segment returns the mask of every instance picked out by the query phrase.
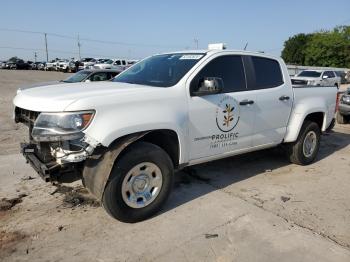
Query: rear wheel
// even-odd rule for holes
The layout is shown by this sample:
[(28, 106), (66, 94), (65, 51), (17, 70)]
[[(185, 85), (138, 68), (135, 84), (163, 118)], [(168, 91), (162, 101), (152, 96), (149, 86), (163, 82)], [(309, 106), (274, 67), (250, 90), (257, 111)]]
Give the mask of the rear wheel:
[(137, 142), (129, 146), (119, 160), (116, 161), (112, 170), (110, 178), (106, 186), (102, 201), (105, 209), (111, 216), (123, 222), (136, 222), (144, 220), (154, 215), (166, 201), (170, 193), (173, 182), (173, 164), (167, 153), (159, 147), (153, 144), (145, 142)]
[(296, 142), (288, 144), (286, 144), (286, 152), (288, 157), (291, 162), (300, 165), (307, 165), (313, 162), (317, 155), (319, 149), (321, 133), (320, 128), (317, 123), (306, 120), (303, 125), (301, 129), (298, 137)]

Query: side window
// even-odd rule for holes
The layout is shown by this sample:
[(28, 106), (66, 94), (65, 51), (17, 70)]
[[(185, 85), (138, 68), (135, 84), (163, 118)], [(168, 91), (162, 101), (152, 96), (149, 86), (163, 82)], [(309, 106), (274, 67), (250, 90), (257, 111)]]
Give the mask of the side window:
[(325, 74), (326, 76), (327, 74), (328, 78), (334, 78), (335, 77), (333, 72), (331, 71), (326, 71)]
[(243, 64), (241, 56), (234, 55), (230, 56), (222, 56), (214, 59), (207, 64), (196, 76), (191, 83), (191, 92), (197, 89), (204, 78), (209, 77), (217, 77), (222, 79), (224, 83), (224, 88), (223, 92), (226, 93), (241, 91), (245, 91), (246, 87), (245, 76)]
[(251, 56), (252, 60), (253, 67), (255, 74), (255, 84), (253, 85), (254, 89), (263, 89), (276, 87), (281, 85), (284, 83), (282, 74), (281, 69), (279, 63), (275, 60), (267, 58)]
[(97, 73), (90, 77), (90, 80), (93, 81), (104, 81), (108, 80), (107, 73), (104, 73), (100, 72), (102, 73)]
[(121, 65), (121, 61), (119, 60), (118, 60), (114, 63), (117, 65)]
[(112, 72), (108, 73), (108, 79), (112, 79), (119, 73), (115, 72)]

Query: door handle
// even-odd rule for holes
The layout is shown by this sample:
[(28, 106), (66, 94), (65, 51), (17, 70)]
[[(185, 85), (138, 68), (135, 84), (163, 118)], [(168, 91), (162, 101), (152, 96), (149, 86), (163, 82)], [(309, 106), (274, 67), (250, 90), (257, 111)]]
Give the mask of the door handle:
[(291, 98), (289, 96), (283, 95), (280, 97), (279, 96), (279, 100), (282, 101), (288, 100)]
[(243, 105), (250, 105), (255, 103), (253, 102), (255, 101), (246, 99), (239, 102), (241, 103), (238, 104)]

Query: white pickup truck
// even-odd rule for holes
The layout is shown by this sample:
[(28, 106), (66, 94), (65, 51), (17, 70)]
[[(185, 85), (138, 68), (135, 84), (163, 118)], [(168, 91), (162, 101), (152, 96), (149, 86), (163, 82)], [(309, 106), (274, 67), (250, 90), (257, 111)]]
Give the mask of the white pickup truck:
[(63, 84), (25, 90), (14, 97), (15, 121), (24, 123), (29, 126), (29, 143), (22, 145), (24, 157), (46, 181), (65, 180), (78, 176), (89, 191), (102, 201), (104, 207), (111, 216), (125, 222), (136, 222), (148, 218), (156, 213), (165, 202), (171, 190), (175, 171), (184, 167), (257, 150), (283, 145), (291, 162), (302, 165), (313, 163), (319, 150), (321, 133), (329, 127), (335, 115), (337, 87), (322, 87), (292, 88), (287, 69), (282, 59), (259, 53), (223, 50), (206, 50), (169, 53), (152, 56), (137, 63), (116, 77), (112, 82)]
[(291, 78), (292, 84), (294, 87), (301, 86), (309, 85), (312, 86), (335, 86), (339, 88), (341, 84), (341, 77), (337, 75), (335, 71), (327, 70), (304, 70), (297, 75)]

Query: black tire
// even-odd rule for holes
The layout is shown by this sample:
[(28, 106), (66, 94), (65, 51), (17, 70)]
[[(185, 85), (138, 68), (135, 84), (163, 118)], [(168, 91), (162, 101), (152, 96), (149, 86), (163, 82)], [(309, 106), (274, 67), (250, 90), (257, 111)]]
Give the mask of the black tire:
[(346, 124), (347, 121), (344, 115), (343, 115), (338, 111), (336, 114), (336, 119), (338, 124)]
[[(161, 148), (156, 145), (146, 142), (136, 142), (129, 146), (119, 159), (115, 162), (105, 189), (102, 201), (103, 206), (111, 216), (123, 222), (134, 223), (144, 220), (154, 215), (159, 211), (161, 207), (166, 201), (171, 191), (173, 184), (174, 169), (173, 164), (168, 154)], [(122, 186), (124, 179), (130, 170), (137, 165), (144, 162), (149, 162), (156, 165), (161, 171), (163, 180), (161, 188), (155, 199), (150, 203), (144, 207), (140, 208), (135, 208), (131, 207), (123, 200), (122, 191)]]
[[(306, 120), (303, 124), (299, 133), (299, 135), (296, 141), (285, 145), (286, 152), (290, 162), (300, 165), (307, 165), (312, 163), (316, 157), (319, 150), (321, 134), (321, 132), (320, 128), (317, 123), (310, 121)], [(316, 134), (315, 140), (316, 138), (316, 145), (314, 150), (310, 156), (305, 155), (303, 148), (306, 136), (312, 131)]]

